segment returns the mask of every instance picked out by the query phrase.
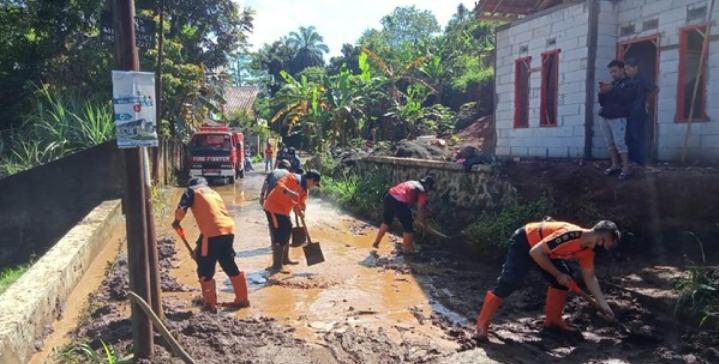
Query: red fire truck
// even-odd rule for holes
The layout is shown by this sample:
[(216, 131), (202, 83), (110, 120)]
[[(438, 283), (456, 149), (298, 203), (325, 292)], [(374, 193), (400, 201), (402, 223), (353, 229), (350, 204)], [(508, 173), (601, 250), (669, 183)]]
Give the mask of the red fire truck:
[(244, 134), (223, 124), (211, 125), (206, 124), (199, 128), (192, 138), (189, 147), (189, 158), (190, 168), (189, 173), (191, 177), (202, 176), (208, 178), (220, 178), (227, 179), (229, 183), (234, 183), (237, 177), (244, 178)]

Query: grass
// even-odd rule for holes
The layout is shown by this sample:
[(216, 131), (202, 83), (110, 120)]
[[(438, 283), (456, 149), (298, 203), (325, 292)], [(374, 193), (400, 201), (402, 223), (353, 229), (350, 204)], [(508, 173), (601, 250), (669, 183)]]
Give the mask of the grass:
[(101, 143), (114, 137), (114, 125), (112, 109), (109, 102), (97, 102), (85, 100), (70, 96), (63, 95), (46, 87), (40, 87), (37, 92), (36, 108), (25, 117), (25, 123), (18, 128), (6, 132), (0, 136), (0, 175), (11, 175), (54, 160)]
[(703, 242), (696, 234), (690, 231), (686, 231), (696, 242), (700, 251), (702, 260), (700, 265), (689, 266), (688, 269), (684, 275), (675, 280), (675, 287), (679, 292), (679, 296), (675, 305), (675, 315), (682, 313), (699, 317), (699, 328), (712, 321), (715, 329), (719, 329), (719, 266), (706, 266), (706, 256)]
[(719, 266), (690, 266), (685, 275), (675, 281), (675, 287), (679, 292), (679, 297), (676, 303), (675, 310), (675, 314), (680, 313), (688, 313), (692, 315), (698, 315), (700, 319), (699, 324), (700, 327), (710, 322), (714, 323), (715, 329), (719, 329)]
[(389, 185), (390, 181), (386, 178), (382, 176), (376, 176), (368, 178), (363, 178), (353, 175), (336, 178), (327, 177), (323, 177), (321, 186), (319, 190), (319, 194), (335, 202), (341, 207), (360, 216), (372, 219), (379, 219), (382, 212), (378, 206), (381, 206), (382, 199)]
[(90, 343), (74, 344), (70, 344), (63, 349), (54, 354), (56, 362), (64, 364), (78, 364), (82, 363), (97, 364), (119, 364), (130, 363), (130, 360), (123, 358), (115, 351), (113, 347), (102, 340), (99, 340), (101, 348), (94, 348)]
[(16, 281), (28, 270), (29, 266), (28, 264), (18, 266), (4, 269), (0, 274), (0, 294), (2, 293), (11, 285)]
[(534, 221), (539, 221), (553, 212), (553, 201), (545, 196), (539, 199), (528, 203), (516, 203), (506, 206), (499, 213), (483, 213), (477, 221), (467, 227), (464, 231), (471, 245), (480, 250), (494, 254), (503, 255), (507, 250), (510, 237), (515, 230), (529, 222)]

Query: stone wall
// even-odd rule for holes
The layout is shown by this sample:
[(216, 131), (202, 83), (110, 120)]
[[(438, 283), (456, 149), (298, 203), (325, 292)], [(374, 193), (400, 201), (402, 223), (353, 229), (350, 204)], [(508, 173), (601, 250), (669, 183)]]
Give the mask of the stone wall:
[(358, 161), (356, 171), (362, 177), (385, 177), (389, 183), (394, 184), (408, 180), (417, 180), (431, 172), (436, 178), (435, 190), (430, 194), (428, 209), (433, 216), (440, 216), (442, 221), (449, 221), (461, 226), (480, 216), (483, 211), (495, 210), (516, 200), (517, 194), (516, 190), (494, 167), (485, 165), (475, 165), (470, 171), (466, 171), (464, 167), (458, 164), (436, 161), (387, 157), (366, 157)]

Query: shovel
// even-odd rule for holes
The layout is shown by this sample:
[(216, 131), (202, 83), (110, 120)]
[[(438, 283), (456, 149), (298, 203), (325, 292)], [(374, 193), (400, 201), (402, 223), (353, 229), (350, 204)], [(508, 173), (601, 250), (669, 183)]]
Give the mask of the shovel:
[(425, 230), (430, 234), (445, 240), (453, 240), (461, 237), (465, 233), (464, 230), (450, 236), (443, 233), (433, 228), (428, 225), (427, 224)]
[[(572, 280), (568, 288), (573, 292), (577, 294), (590, 304), (596, 309), (600, 312), (604, 312), (604, 310), (598, 302), (592, 297), (581, 289), (576, 282), (577, 281)], [(627, 327), (615, 319), (616, 320), (610, 321), (611, 324), (620, 329), (624, 334), (629, 335), (635, 335)]]
[(308, 266), (311, 266), (325, 261), (323, 253), (320, 246), (320, 242), (312, 242), (311, 238), (308, 232), (303, 216), (300, 217), (302, 224), (307, 240), (307, 244), (303, 246), (303, 250)]
[(175, 230), (178, 235), (181, 239), (188, 250), (189, 253), (191, 258), (196, 261), (196, 259), (194, 251), (191, 247), (186, 238), (186, 236), (184, 230), (181, 226), (178, 226)]
[(292, 228), (291, 236), (292, 240), (291, 247), (297, 247), (302, 246), (307, 240), (307, 236), (305, 232), (306, 228), (303, 223), (301, 227), (298, 219), (298, 215), (295, 213), (296, 226)]

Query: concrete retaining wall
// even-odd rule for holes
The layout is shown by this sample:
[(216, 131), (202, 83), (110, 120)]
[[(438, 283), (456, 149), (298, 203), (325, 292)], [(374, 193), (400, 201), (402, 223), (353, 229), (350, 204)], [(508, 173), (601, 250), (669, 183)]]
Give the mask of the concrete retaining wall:
[[(40, 256), (56, 243), (62, 236), (102, 201), (121, 198), (124, 192), (125, 176), (125, 169), (122, 151), (117, 148), (114, 140), (102, 144), (35, 168), (4, 178), (0, 179), (0, 226), (0, 267), (16, 265), (26, 263), (34, 256)], [(161, 183), (174, 183), (174, 177), (184, 168), (185, 150), (182, 144), (164, 141), (159, 148), (153, 148), (158, 154), (158, 176)]]
[(496, 168), (486, 165), (474, 165), (471, 171), (466, 171), (464, 167), (457, 164), (438, 161), (388, 157), (367, 157), (358, 161), (357, 172), (360, 176), (380, 176), (385, 178), (393, 184), (412, 179), (416, 180), (431, 172), (436, 178), (435, 190), (430, 194), (428, 209), (430, 214), (441, 217), (443, 221), (451, 221), (462, 224), (474, 219), (486, 210), (494, 210), (515, 200), (517, 196), (516, 190), (507, 179), (502, 177)]
[(43, 336), (46, 328), (61, 314), (62, 307), (69, 294), (83, 275), (95, 257), (110, 238), (113, 231), (124, 226), (120, 200), (113, 200), (101, 203), (74, 227), (21, 277), (0, 296), (0, 364), (13, 364), (25, 362), (35, 350), (35, 342)]

